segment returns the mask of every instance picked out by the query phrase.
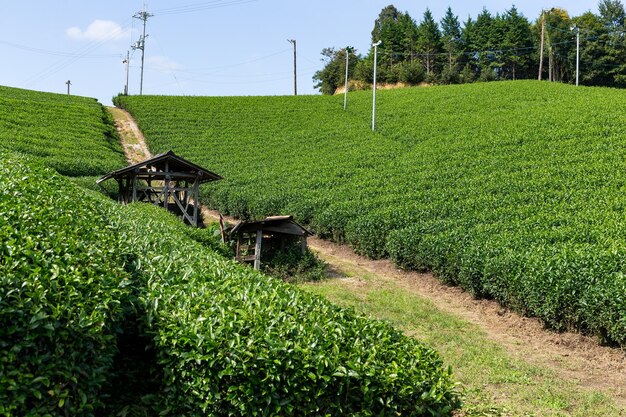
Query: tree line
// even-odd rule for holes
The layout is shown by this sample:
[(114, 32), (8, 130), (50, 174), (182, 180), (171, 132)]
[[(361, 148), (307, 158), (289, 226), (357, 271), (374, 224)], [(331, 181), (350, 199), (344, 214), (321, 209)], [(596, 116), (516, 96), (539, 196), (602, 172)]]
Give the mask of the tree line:
[[(372, 42), (383, 41), (378, 48), (377, 81), (385, 83), (402, 83), (414, 85), (424, 82), (431, 84), (448, 84), (537, 78), (573, 84), (576, 77), (576, 33), (580, 32), (579, 84), (592, 86), (626, 87), (626, 12), (621, 0), (600, 0), (597, 14), (590, 11), (572, 18), (564, 8), (552, 8), (544, 11), (532, 22), (513, 6), (502, 14), (492, 14), (485, 7), (475, 19), (470, 17), (462, 23), (449, 6), (444, 16), (438, 23), (427, 8), (420, 22), (391, 5), (384, 7), (375, 21), (371, 36)], [(324, 94), (332, 94), (345, 83), (346, 57), (348, 53), (349, 88), (368, 88), (373, 80), (374, 51), (372, 47), (365, 56), (349, 47), (339, 49), (331, 47), (322, 49), (324, 67), (312, 76), (316, 87)]]

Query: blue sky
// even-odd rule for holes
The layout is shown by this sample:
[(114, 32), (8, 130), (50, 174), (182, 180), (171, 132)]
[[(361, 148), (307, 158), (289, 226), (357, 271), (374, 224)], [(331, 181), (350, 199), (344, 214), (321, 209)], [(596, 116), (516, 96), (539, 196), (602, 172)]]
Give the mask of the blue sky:
[[(469, 16), (476, 17), (485, 6), (492, 14), (505, 12), (513, 3), (491, 0), (474, 1), (452, 0), (445, 2), (430, 0), (416, 1), (367, 1), (209, 0), (183, 0), (179, 2), (152, 0), (145, 3), (147, 11), (154, 14), (147, 23), (146, 56), (143, 93), (171, 95), (287, 95), (293, 93), (293, 49), (287, 38), (297, 41), (298, 94), (317, 94), (312, 79), (314, 72), (322, 68), (320, 52), (325, 47), (355, 46), (360, 53), (367, 53), (374, 21), (383, 7), (393, 4), (419, 21), (428, 6), (436, 20), (440, 20), (449, 4), (462, 22)], [(71, 80), (71, 93), (96, 98), (104, 104), (110, 104), (111, 97), (122, 91), (125, 83), (124, 55), (140, 34), (141, 22), (131, 16), (145, 7), (142, 1), (29, 0), (13, 1), (3, 0), (0, 30), (0, 53), (3, 58), (0, 67), (0, 85), (63, 93), (67, 91), (66, 81)], [(569, 0), (530, 0), (517, 2), (516, 8), (531, 20), (535, 20), (543, 8), (562, 7), (574, 16), (589, 10), (597, 13), (597, 1)], [(140, 51), (132, 52), (129, 88), (131, 94), (139, 93)]]

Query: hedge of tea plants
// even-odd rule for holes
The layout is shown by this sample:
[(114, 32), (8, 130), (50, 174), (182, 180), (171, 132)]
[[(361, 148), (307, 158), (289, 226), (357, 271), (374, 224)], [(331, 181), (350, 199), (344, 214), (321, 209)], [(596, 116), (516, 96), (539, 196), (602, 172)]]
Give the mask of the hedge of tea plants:
[(90, 98), (32, 91), (0, 86), (0, 148), (23, 153), (39, 159), (62, 174), (74, 177), (99, 176), (125, 166), (124, 156), (115, 130), (104, 107), (94, 99)]
[[(162, 415), (166, 416), (247, 415), (405, 415), (409, 416), (448, 415), (459, 405), (450, 370), (444, 367), (437, 353), (382, 322), (366, 319), (296, 288), (225, 259), (197, 240), (179, 220), (157, 207), (145, 204), (120, 206), (100, 194), (77, 187), (51, 171), (34, 166), (23, 158), (0, 151), (0, 368), (0, 416), (39, 415)], [(132, 351), (144, 358), (136, 363), (121, 356)], [(130, 382), (121, 389), (112, 385), (121, 381)], [(63, 183), (68, 196), (57, 191)], [(130, 338), (140, 345), (127, 346)]]
[(619, 104), (626, 98), (624, 90), (576, 87), (554, 83), (521, 81), (381, 91), (377, 101), (377, 132), (371, 132), (371, 92), (354, 92), (348, 96), (348, 111), (343, 111), (343, 97), (120, 97), (116, 102), (129, 110), (139, 122), (154, 153), (170, 149), (226, 177), (201, 195), (205, 204), (240, 217), (258, 217), (269, 214), (294, 214), (299, 221), (310, 224), (318, 234), (351, 244), (357, 252), (376, 258), (390, 257), (402, 267), (433, 270), (446, 281), (460, 285), (478, 296), (495, 298), (504, 305), (543, 320), (548, 326), (558, 329), (576, 329), (599, 336), (605, 341), (626, 346), (625, 256), (626, 252), (626, 113)]
[(85, 197), (78, 189), (66, 195), (60, 192), (67, 180), (41, 168), (31, 168), (23, 159), (0, 150), (0, 416), (91, 415), (104, 404), (100, 393), (109, 378), (116, 349), (116, 332), (123, 313), (121, 304), (129, 278), (122, 266), (121, 255), (116, 252), (119, 237), (99, 207), (100, 201)]

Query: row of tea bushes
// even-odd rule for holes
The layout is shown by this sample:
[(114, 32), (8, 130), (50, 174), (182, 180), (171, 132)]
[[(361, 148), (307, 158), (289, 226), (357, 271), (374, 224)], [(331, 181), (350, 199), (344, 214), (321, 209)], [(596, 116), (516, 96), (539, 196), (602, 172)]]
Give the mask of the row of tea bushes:
[(74, 177), (99, 176), (124, 166), (125, 160), (117, 134), (108, 114), (102, 105), (94, 99), (90, 98), (32, 91), (0, 86), (0, 148), (33, 156), (42, 161), (62, 174)]
[(103, 404), (100, 393), (108, 378), (116, 351), (116, 331), (123, 314), (121, 303), (127, 293), (123, 287), (129, 283), (118, 249), (118, 236), (100, 208), (101, 201), (86, 196), (74, 187), (68, 187), (67, 194), (59, 191), (65, 187), (68, 180), (42, 168), (31, 168), (23, 159), (0, 151), (0, 416), (49, 415), (91, 415)]
[(164, 210), (145, 204), (119, 206), (101, 195), (77, 187), (51, 171), (31, 166), (23, 158), (0, 152), (0, 271), (0, 415), (88, 415), (133, 413), (136, 404), (118, 403), (121, 399), (108, 397), (118, 370), (120, 338), (133, 322), (147, 345), (135, 347), (153, 352), (152, 361), (135, 365), (151, 367), (152, 381), (135, 381), (127, 387), (153, 386), (144, 415), (200, 416), (211, 415), (448, 415), (459, 405), (449, 369), (444, 367), (437, 353), (381, 322), (365, 319), (300, 290), (225, 259), (192, 238), (187, 227)]
[[(119, 221), (124, 241), (137, 250), (136, 267), (141, 269), (147, 284), (142, 297), (148, 320), (147, 330), (155, 344), (160, 368), (164, 370), (163, 408), (170, 415), (373, 415), (446, 415), (458, 404), (449, 371), (444, 368), (437, 354), (414, 339), (407, 338), (387, 324), (359, 317), (353, 311), (342, 309), (284, 283), (233, 263), (186, 239), (183, 227), (178, 220), (152, 206), (136, 205), (127, 208)], [(145, 233), (147, 227), (140, 220), (150, 218), (147, 230), (157, 230), (161, 233)]]
[(350, 93), (348, 111), (342, 111), (343, 97), (120, 97), (116, 100), (136, 117), (155, 153), (170, 149), (219, 172), (226, 179), (203, 190), (202, 201), (221, 211), (243, 217), (260, 217), (270, 214), (293, 214), (320, 235), (349, 243), (358, 252), (374, 258), (390, 257), (403, 266), (434, 270), (446, 281), (458, 284), (477, 295), (496, 298), (506, 306), (538, 317), (555, 329), (573, 328), (600, 336), (608, 342), (626, 346), (626, 311), (623, 307), (623, 259), (626, 252), (626, 115), (617, 104), (624, 100), (624, 90), (600, 88), (577, 88), (562, 84), (531, 81), (519, 81), (381, 91), (377, 105), (377, 132), (370, 131), (371, 92)]

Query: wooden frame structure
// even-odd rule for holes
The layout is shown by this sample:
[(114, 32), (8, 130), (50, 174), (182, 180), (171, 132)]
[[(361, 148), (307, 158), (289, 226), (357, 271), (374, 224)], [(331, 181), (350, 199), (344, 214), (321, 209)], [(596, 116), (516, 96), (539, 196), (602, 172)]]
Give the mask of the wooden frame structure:
[(254, 269), (260, 269), (262, 250), (263, 252), (263, 241), (267, 241), (273, 238), (279, 239), (281, 249), (284, 249), (286, 241), (288, 237), (298, 237), (301, 243), (302, 253), (305, 253), (307, 246), (307, 239), (312, 233), (294, 221), (292, 216), (273, 216), (257, 221), (241, 221), (233, 227), (230, 233), (231, 239), (237, 238), (235, 259), (242, 263), (253, 263)]
[(170, 151), (105, 175), (96, 181), (97, 185), (109, 179), (115, 179), (119, 187), (118, 201), (125, 204), (132, 202), (146, 202), (161, 206), (181, 215), (185, 221), (194, 226), (198, 226), (199, 222), (198, 209), (198, 196), (200, 184), (221, 179), (222, 177), (182, 158)]

